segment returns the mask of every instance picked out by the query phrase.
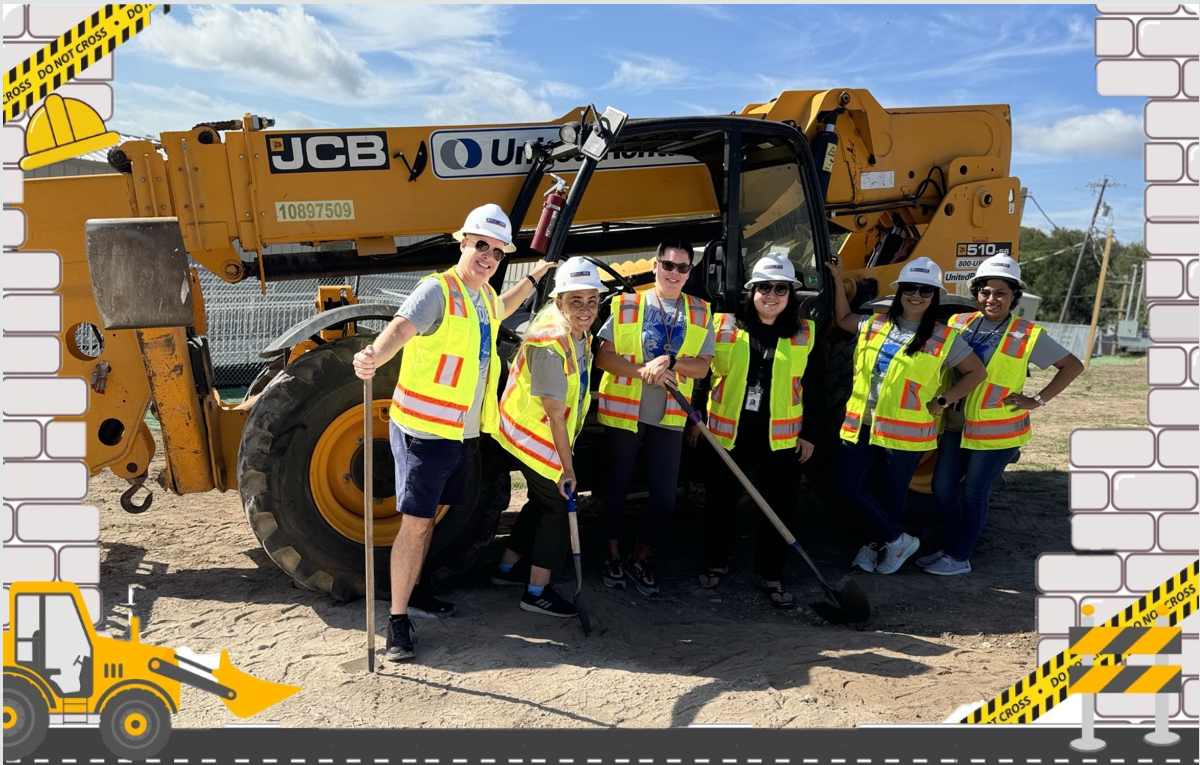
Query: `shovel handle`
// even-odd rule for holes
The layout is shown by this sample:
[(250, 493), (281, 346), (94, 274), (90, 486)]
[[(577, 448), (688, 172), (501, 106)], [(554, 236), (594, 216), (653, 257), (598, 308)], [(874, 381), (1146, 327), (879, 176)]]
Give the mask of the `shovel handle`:
[(364, 421), (363, 454), (364, 478), (363, 482), (364, 508), (363, 514), (364, 522), (365, 574), (367, 656), (368, 671), (374, 673), (375, 649), (375, 602), (373, 510), (374, 506), (373, 487), (373, 451), (374, 447), (373, 428), (373, 379), (364, 379)]
[(576, 507), (576, 496), (573, 488), (568, 491), (567, 509), (569, 524), (571, 549), (577, 576), (576, 596), (582, 590), (581, 569), (581, 550)]
[(827, 589), (831, 589), (819, 570), (789, 530), (737, 465), (725, 449), (707, 427), (699, 415), (678, 389), (668, 386), (669, 392), (721, 458), (753, 500), (784, 539), (786, 543), (800, 554), (812, 570), (820, 583)]

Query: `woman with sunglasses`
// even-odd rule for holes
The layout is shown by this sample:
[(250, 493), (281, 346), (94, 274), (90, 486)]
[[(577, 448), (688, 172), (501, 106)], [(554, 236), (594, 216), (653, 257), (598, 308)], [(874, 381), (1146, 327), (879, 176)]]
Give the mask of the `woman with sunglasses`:
[[(803, 377), (815, 340), (813, 322), (801, 317), (800, 303), (793, 290), (801, 284), (787, 255), (768, 254), (758, 261), (746, 286), (746, 298), (735, 314), (717, 314), (712, 386), (707, 401), (707, 426), (784, 522), (790, 525), (797, 498), (798, 461), (803, 464), (812, 456), (813, 444), (803, 437)], [(735, 520), (742, 487), (717, 458), (707, 472), (705, 500), (702, 588), (715, 589), (729, 573), (729, 559), (735, 535)], [(758, 511), (753, 568), (763, 591), (777, 608), (793, 608), (794, 597), (783, 589), (781, 577), (790, 549), (765, 515)], [(689, 423), (686, 437), (694, 449), (700, 437), (699, 426)]]
[[(932, 481), (932, 490), (945, 526), (944, 548), (915, 561), (926, 573), (943, 576), (963, 575), (971, 571), (970, 557), (986, 523), (991, 486), (1032, 436), (1030, 411), (1039, 409), (1064, 390), (1083, 370), (1083, 363), (1034, 323), (1012, 315), (1025, 287), (1018, 262), (1006, 255), (996, 255), (980, 264), (970, 288), (980, 310), (953, 316), (949, 322), (986, 365), (987, 380), (958, 405), (947, 411), (945, 431), (940, 440), (938, 458)], [(1030, 397), (1022, 394), (1030, 363), (1043, 369), (1053, 366), (1059, 369), (1051, 381), (1039, 392)]]
[[(686, 414), (668, 394), (667, 386), (677, 387), (686, 399), (691, 399), (693, 381), (707, 376), (714, 351), (713, 324), (708, 302), (681, 293), (696, 259), (690, 243), (670, 239), (659, 244), (654, 267), (655, 282), (652, 290), (614, 296), (611, 315), (598, 333), (602, 341), (594, 364), (604, 371), (598, 393), (599, 422), (606, 427), (609, 444), (609, 470), (605, 487), (604, 518), (610, 554), (602, 575), (604, 585), (625, 590), (629, 578), (643, 595), (655, 595), (660, 591), (647, 561), (650, 551), (662, 541), (675, 504)], [(619, 539), (623, 530), (625, 505), (640, 450), (645, 456), (650, 492), (649, 505), (643, 516), (637, 545), (627, 562), (628, 574), (619, 554)]]
[[(841, 430), (843, 442), (838, 480), (841, 491), (862, 514), (884, 545), (870, 544), (861, 549), (853, 564), (869, 572), (892, 574), (919, 548), (919, 539), (901, 531), (899, 525), (904, 512), (909, 484), (924, 453), (936, 448), (939, 413), (971, 392), (986, 376), (982, 363), (955, 331), (935, 319), (942, 290), (942, 270), (930, 259), (922, 256), (905, 265), (891, 287), (897, 291), (886, 314), (860, 316), (852, 313), (843, 288), (840, 258), (833, 255), (828, 266), (835, 280), (836, 320), (841, 329), (858, 335), (854, 358), (854, 382)], [(957, 370), (963, 376), (946, 391), (949, 368)], [(867, 486), (867, 475), (877, 466), (880, 479)]]

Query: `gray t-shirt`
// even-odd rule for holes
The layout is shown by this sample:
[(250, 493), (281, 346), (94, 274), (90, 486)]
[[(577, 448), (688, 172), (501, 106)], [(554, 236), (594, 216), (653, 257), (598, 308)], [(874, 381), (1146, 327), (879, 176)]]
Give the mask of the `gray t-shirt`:
[[(675, 301), (659, 301), (657, 295), (650, 293), (643, 298), (644, 317), (643, 324), (643, 360), (647, 362), (668, 353), (666, 346), (667, 332), (671, 333), (671, 352), (677, 353), (683, 342), (687, 324), (687, 299), (682, 295)], [(660, 422), (665, 413), (668, 393), (662, 387), (643, 385), (638, 417), (639, 423), (661, 427)], [(710, 310), (707, 331), (707, 335), (697, 356), (715, 356), (715, 335), (713, 317)], [(612, 342), (614, 337), (613, 324), (614, 319), (610, 316), (599, 332), (600, 339)], [(682, 430), (681, 426), (667, 429)]]
[[(872, 420), (874, 409), (878, 400), (882, 383), (891, 362), (898, 353), (902, 353), (919, 327), (919, 323), (898, 319), (891, 327), (873, 368), (866, 409), (862, 420), (863, 426), (868, 426)], [(970, 355), (972, 348), (959, 337), (956, 337), (947, 352), (943, 354), (943, 365), (952, 368), (958, 365)], [(859, 332), (876, 317), (872, 313), (859, 317)]]
[[(959, 334), (986, 366), (1004, 338), (1009, 318), (998, 322), (992, 322), (981, 317)], [(1051, 337), (1044, 329), (1034, 344), (1028, 361), (1040, 369), (1047, 369), (1069, 355), (1069, 351)], [(946, 411), (946, 429), (950, 431), (959, 431), (963, 429), (965, 417), (960, 403)], [(962, 376), (954, 372), (954, 382)]]
[[(439, 282), (435, 279), (423, 279), (398, 309), (396, 316), (405, 318), (414, 325), (421, 336), (431, 335), (440, 327), (445, 313), (445, 302)], [(463, 286), (473, 304), (479, 321), (481, 335), (479, 376), (473, 402), (465, 417), (464, 440), (480, 436), (480, 428), (483, 398), (485, 392), (491, 357), (491, 326), (486, 304), (486, 298), (481, 290), (469, 290), (464, 282)], [(411, 436), (429, 439), (441, 438), (440, 436), (401, 426), (401, 430)]]
[[(538, 397), (546, 397), (566, 404), (567, 385), (568, 381), (563, 366), (562, 358), (555, 349), (544, 346), (527, 346), (525, 351), (530, 371), (531, 387), (531, 395)], [(588, 380), (588, 344), (586, 338), (582, 339), (571, 337), (572, 346), (577, 366), (581, 371), (580, 402), (573, 402), (571, 406), (578, 406), (587, 390)]]

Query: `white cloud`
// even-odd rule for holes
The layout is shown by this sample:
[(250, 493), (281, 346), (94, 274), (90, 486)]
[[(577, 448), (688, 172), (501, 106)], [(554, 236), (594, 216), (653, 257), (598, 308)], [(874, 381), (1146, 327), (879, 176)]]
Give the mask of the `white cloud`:
[(420, 50), (449, 43), (462, 54), (473, 55), (478, 40), (497, 39), (508, 31), (506, 8), (489, 5), (381, 5), (333, 5), (309, 6), (310, 11), (328, 20), (329, 30), (349, 48), (357, 52), (386, 51), (394, 52)]
[(114, 117), (108, 124), (111, 128), (124, 133), (155, 136), (164, 131), (185, 131), (200, 123), (237, 119), (249, 112), (276, 119), (276, 129), (305, 129), (330, 125), (301, 112), (293, 110), (278, 114), (270, 114), (224, 98), (214, 97), (179, 86), (163, 87), (119, 81), (113, 83), (115, 104)]
[(687, 79), (692, 73), (689, 68), (669, 58), (642, 54), (629, 54), (619, 61), (612, 78), (604, 87), (623, 90), (628, 93), (643, 94), (677, 85)]
[(343, 47), (338, 38), (299, 6), (280, 6), (274, 12), (253, 8), (243, 10), (230, 6), (197, 6), (192, 9), (190, 25), (173, 15), (156, 20), (151, 33), (142, 37), (145, 52), (157, 55), (165, 63), (183, 68), (222, 72), (239, 85), (253, 91), (275, 91), (332, 103), (349, 103), (379, 100), (385, 89), (382, 81), (375, 77), (358, 54)]
[(555, 81), (546, 81), (538, 86), (533, 93), (541, 98), (554, 98), (577, 99), (583, 98), (584, 94), (581, 89), (569, 84)]
[(417, 99), (427, 117), (436, 124), (470, 124), (512, 122), (543, 122), (558, 116), (548, 103), (532, 95), (522, 87), (521, 81), (509, 74), (490, 70), (479, 69), (461, 72), (447, 83), (446, 89), (440, 94), (421, 97)]
[(1049, 125), (1031, 125), (1018, 122), (1013, 126), (1015, 147), (1019, 152), (1046, 160), (1096, 156), (1132, 158), (1141, 156), (1144, 137), (1141, 117), (1111, 107), (1096, 113), (1068, 117)]

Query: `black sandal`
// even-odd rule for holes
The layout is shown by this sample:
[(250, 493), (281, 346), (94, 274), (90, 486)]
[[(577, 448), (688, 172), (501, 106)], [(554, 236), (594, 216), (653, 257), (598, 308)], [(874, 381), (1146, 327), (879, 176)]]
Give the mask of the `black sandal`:
[(729, 575), (729, 568), (722, 570), (714, 568), (709, 568), (699, 576), (706, 579), (711, 583), (706, 585), (703, 581), (697, 582), (701, 588), (710, 590), (718, 588), (723, 579)]
[[(760, 579), (759, 585), (761, 590), (770, 598), (772, 604), (776, 607), (782, 609), (789, 609), (795, 607), (795, 601), (794, 597), (780, 586), (773, 586), (766, 584), (766, 580)], [(786, 601), (782, 599), (785, 595), (790, 599)]]

